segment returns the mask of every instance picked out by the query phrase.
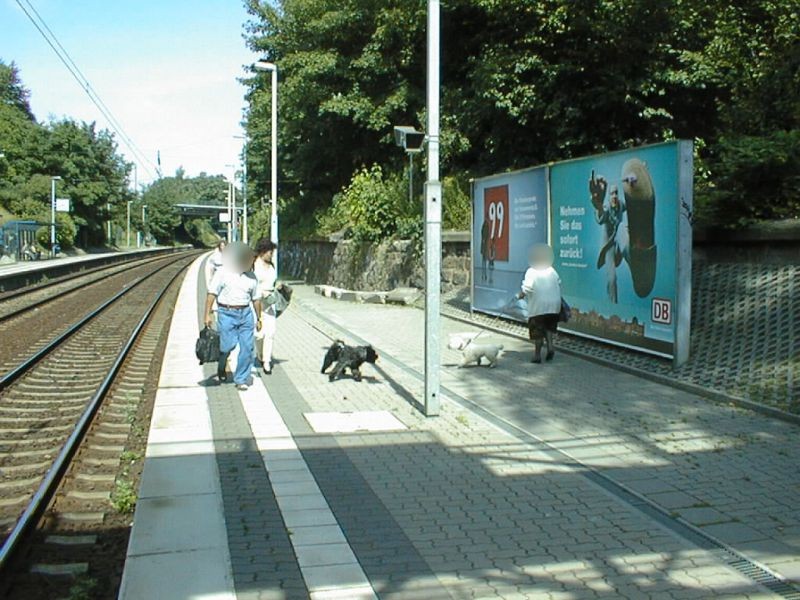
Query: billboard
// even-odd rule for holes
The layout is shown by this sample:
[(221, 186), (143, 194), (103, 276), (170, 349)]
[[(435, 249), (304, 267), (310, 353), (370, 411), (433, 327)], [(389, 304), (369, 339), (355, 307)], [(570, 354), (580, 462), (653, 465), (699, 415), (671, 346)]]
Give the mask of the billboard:
[(561, 326), (562, 330), (672, 358), (682, 364), (688, 357), (691, 260), (692, 142), (680, 141), (556, 163), (550, 167), (551, 241), (555, 256), (555, 267), (561, 278), (563, 295), (572, 307), (572, 319)]
[(472, 186), (473, 217), (472, 230), (472, 309), (520, 320), (527, 320), (512, 297), (519, 291), (521, 282), (528, 265), (527, 259), (528, 250), (532, 244), (547, 241), (548, 230), (547, 179), (547, 167), (541, 167), (473, 180)]

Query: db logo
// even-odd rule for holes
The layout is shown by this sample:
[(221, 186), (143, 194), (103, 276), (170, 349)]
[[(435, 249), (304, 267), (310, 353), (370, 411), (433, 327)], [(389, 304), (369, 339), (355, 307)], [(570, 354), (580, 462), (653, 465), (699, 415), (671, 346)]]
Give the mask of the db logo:
[(656, 323), (668, 325), (672, 324), (672, 318), (671, 301), (667, 299), (657, 298), (652, 299), (651, 312), (651, 320)]

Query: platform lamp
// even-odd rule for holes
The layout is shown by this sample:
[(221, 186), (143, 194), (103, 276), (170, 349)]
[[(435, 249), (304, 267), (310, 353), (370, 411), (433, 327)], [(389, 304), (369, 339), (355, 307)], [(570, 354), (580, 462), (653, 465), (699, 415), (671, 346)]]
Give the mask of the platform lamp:
[(55, 258), (56, 236), (56, 181), (63, 179), (59, 176), (51, 176), (51, 220), (50, 235), (51, 257)]
[[(277, 245), (278, 243), (278, 211), (277, 196), (278, 192), (277, 185), (278, 174), (277, 163), (278, 118), (277, 111), (278, 79), (278, 66), (274, 63), (262, 60), (253, 64), (256, 71), (265, 71), (271, 73), (271, 195), (270, 239)], [(277, 249), (273, 252), (273, 263), (278, 270), (278, 252)]]
[(413, 155), (421, 152), (425, 139), (425, 133), (418, 131), (412, 126), (394, 126), (394, 133), (396, 146), (403, 147), (409, 158), (409, 203), (413, 202)]

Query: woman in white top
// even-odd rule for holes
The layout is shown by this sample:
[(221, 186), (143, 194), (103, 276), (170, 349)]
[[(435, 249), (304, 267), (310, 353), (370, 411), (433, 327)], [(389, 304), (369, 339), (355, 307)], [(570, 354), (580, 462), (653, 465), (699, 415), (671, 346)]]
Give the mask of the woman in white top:
[(553, 334), (557, 329), (561, 304), (561, 280), (552, 265), (553, 261), (553, 250), (548, 244), (537, 244), (530, 249), (529, 256), (530, 268), (526, 271), (519, 296), (527, 299), (529, 336), (534, 343), (535, 350), (532, 363), (541, 363), (541, 352), (544, 341), (547, 345), (546, 361), (552, 360), (554, 355)]
[(269, 375), (272, 371), (272, 358), (274, 338), (276, 331), (276, 322), (277, 316), (274, 303), (270, 303), (268, 299), (276, 290), (277, 272), (272, 262), (272, 257), (277, 245), (267, 238), (263, 238), (257, 242), (255, 249), (256, 258), (254, 266), (254, 270), (258, 283), (258, 296), (262, 301), (262, 310), (261, 317), (262, 327), (260, 333), (262, 340), (256, 340), (256, 351), (258, 359), (261, 363), (265, 374)]

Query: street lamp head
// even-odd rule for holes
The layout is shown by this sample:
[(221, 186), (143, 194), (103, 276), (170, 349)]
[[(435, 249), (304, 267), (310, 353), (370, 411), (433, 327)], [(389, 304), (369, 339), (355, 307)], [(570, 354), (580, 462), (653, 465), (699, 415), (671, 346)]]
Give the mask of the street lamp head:
[(55, 181), (56, 180), (62, 180), (62, 177), (60, 176), (51, 176), (51, 180)]
[(277, 71), (277, 65), (274, 63), (266, 61), (258, 61), (253, 64), (256, 71)]

